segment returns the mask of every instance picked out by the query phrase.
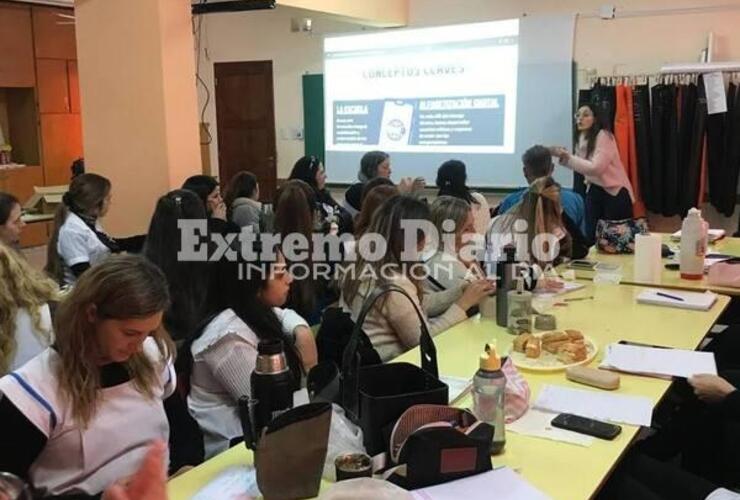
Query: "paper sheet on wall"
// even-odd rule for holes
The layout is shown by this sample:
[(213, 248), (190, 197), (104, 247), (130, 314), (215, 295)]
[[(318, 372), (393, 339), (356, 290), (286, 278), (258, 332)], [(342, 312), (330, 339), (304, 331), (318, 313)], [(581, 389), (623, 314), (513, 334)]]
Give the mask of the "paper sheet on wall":
[(707, 102), (707, 112), (709, 115), (723, 113), (727, 112), (727, 102), (723, 76), (721, 72), (714, 72), (702, 74), (704, 82)]

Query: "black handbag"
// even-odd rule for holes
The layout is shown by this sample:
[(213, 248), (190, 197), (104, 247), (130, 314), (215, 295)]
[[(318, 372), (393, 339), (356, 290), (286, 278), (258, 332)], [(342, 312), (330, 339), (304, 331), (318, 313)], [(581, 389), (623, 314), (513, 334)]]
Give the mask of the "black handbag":
[[(341, 375), (341, 403), (349, 415), (353, 415), (363, 431), (365, 448), (372, 455), (386, 451), (392, 429), (399, 417), (411, 406), (422, 404), (435, 404), (446, 405), (448, 401), (448, 386), (438, 379), (438, 369), (435, 345), (429, 333), (425, 318), (417, 305), (409, 294), (399, 286), (387, 284), (378, 287), (364, 302), (343, 356)], [(358, 351), (364, 320), (378, 299), (391, 292), (403, 294), (412, 303), (421, 323), (420, 351), (421, 355), (421, 367), (405, 362), (361, 366)]]

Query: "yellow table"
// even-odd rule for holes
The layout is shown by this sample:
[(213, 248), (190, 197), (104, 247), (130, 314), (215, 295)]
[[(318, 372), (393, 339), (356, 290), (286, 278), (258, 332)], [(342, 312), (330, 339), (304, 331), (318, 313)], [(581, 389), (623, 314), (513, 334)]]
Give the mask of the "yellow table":
[[(705, 275), (701, 280), (691, 280), (681, 279), (679, 271), (662, 268), (660, 280), (656, 282), (641, 281), (634, 278), (634, 254), (609, 254), (599, 253), (594, 246), (587, 259), (600, 262), (620, 264), (622, 268), (622, 283), (631, 285), (652, 286), (673, 289), (678, 289), (703, 292), (707, 290), (733, 296), (740, 296), (740, 288), (724, 287), (709, 284)], [(715, 253), (731, 255), (740, 257), (740, 238), (730, 238), (726, 237), (709, 246), (708, 253)], [(581, 280), (592, 280), (594, 271), (576, 270), (576, 277)], [(678, 246), (678, 242), (669, 242), (670, 235), (663, 234), (664, 243), (668, 243), (672, 246)], [(666, 264), (668, 260), (663, 258), (662, 265)], [(567, 268), (561, 267), (561, 271)]]
[[(566, 307), (553, 309), (560, 328), (575, 328), (592, 337), (600, 346), (623, 339), (689, 349), (695, 349), (730, 300), (723, 295), (709, 312), (700, 312), (637, 304), (634, 298), (643, 288), (628, 286), (611, 286), (601, 289), (594, 300), (572, 302)], [(597, 440), (588, 448), (507, 433), (506, 453), (493, 459), (495, 465), (505, 464), (516, 469), (529, 481), (542, 491), (555, 498), (573, 500), (589, 498), (596, 492), (638, 431), (637, 427), (623, 426), (623, 433), (612, 442)], [(471, 377), (477, 368), (478, 358), (485, 342), (496, 338), (501, 349), (507, 350), (513, 338), (491, 320), (472, 318), (452, 328), (435, 338), (438, 354), (440, 375)], [(172, 500), (188, 499), (221, 471), (234, 465), (251, 463), (251, 454), (241, 445), (210, 460), (191, 471), (171, 481), (168, 490)], [(657, 404), (670, 384), (659, 379), (622, 375), (621, 394), (646, 396)], [(534, 399), (543, 383), (574, 385), (565, 380), (563, 373), (545, 374), (523, 372), (531, 387)], [(414, 349), (397, 359), (419, 363), (418, 349)], [(470, 404), (470, 397), (462, 401), (463, 407)], [(602, 356), (601, 351), (593, 364), (598, 364)], [(589, 295), (591, 284), (582, 293)]]

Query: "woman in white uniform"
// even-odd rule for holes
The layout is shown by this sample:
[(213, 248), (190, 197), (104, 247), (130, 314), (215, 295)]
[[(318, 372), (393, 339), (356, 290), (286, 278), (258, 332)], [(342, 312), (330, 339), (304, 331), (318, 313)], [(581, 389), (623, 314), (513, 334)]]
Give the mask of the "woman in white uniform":
[(251, 394), (250, 378), (256, 363), (259, 340), (279, 338), (283, 340), (287, 359), (294, 378), (296, 391), (300, 386), (301, 374), (317, 363), (316, 344), (306, 321), (294, 311), (280, 308), (286, 301), (292, 280), (282, 255), (276, 252), (276, 260), (255, 262), (247, 264), (223, 260), (217, 264), (209, 300), (210, 320), (206, 319), (206, 326), (190, 340), (188, 367), (180, 375), (192, 371), (188, 408), (203, 430), (206, 459), (227, 449), (231, 441), (243, 435), (237, 404), (240, 398)]
[(57, 309), (54, 323), (56, 338), (55, 344), (17, 370), (0, 379), (0, 443), (0, 470), (8, 471), (28, 480), (40, 497), (59, 495), (96, 495), (113, 483), (134, 473), (153, 440), (168, 440), (169, 426), (162, 401), (174, 391), (176, 380), (171, 361), (172, 343), (161, 326), (163, 313), (169, 300), (166, 282), (160, 270), (144, 258), (135, 256), (114, 256), (86, 272)]
[(0, 318), (0, 377), (18, 368), (47, 348), (51, 344), (52, 336), (51, 320), (48, 302), (56, 299), (58, 287), (54, 282), (37, 271), (16, 251), (0, 243)]
[(119, 239), (114, 239), (105, 233), (99, 221), (107, 214), (112, 198), (110, 181), (105, 177), (91, 173), (77, 176), (71, 182), (68, 192), (64, 194), (63, 201), (59, 206), (55, 215), (55, 229), (47, 249), (47, 263), (46, 270), (49, 275), (63, 285), (72, 285), (83, 272), (102, 261), (112, 254), (124, 251), (139, 252), (144, 241), (143, 236)]

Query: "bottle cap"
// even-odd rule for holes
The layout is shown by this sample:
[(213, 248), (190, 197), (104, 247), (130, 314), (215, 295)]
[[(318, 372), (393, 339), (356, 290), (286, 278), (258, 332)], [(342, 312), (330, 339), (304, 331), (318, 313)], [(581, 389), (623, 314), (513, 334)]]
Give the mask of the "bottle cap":
[(480, 355), (479, 364), (480, 369), (486, 371), (496, 371), (500, 370), (501, 366), (501, 360), (496, 351), (496, 348), (490, 344), (486, 344), (486, 351)]

